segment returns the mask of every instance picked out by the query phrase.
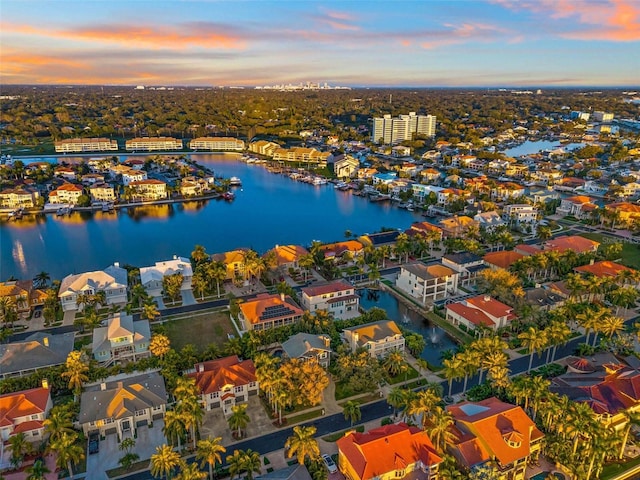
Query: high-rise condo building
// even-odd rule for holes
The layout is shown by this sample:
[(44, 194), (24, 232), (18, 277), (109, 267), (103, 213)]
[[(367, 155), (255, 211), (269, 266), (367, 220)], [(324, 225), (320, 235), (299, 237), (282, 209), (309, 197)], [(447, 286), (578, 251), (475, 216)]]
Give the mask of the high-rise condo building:
[(391, 144), (413, 139), (414, 134), (422, 135), (430, 137), (435, 136), (436, 117), (431, 115), (418, 115), (414, 112), (411, 112), (407, 115), (402, 115), (392, 118), (391, 115), (385, 115), (381, 118), (377, 117), (373, 119), (373, 123), (372, 142), (379, 143)]

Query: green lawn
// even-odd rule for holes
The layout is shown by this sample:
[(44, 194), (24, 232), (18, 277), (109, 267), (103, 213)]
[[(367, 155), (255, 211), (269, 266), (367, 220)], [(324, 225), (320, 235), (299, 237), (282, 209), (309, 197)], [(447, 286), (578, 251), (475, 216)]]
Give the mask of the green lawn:
[(602, 243), (613, 243), (622, 242), (621, 263), (631, 268), (640, 269), (640, 245), (635, 244), (621, 240), (616, 237), (612, 237), (604, 234), (596, 233), (581, 233), (580, 236)]
[(168, 336), (174, 349), (179, 350), (187, 344), (191, 344), (195, 346), (198, 351), (204, 351), (211, 343), (221, 346), (228, 340), (227, 334), (238, 335), (231, 322), (228, 312), (214, 311), (202, 312), (192, 316), (184, 317), (175, 320), (169, 319), (162, 325)]
[(604, 467), (600, 477), (601, 480), (607, 480), (616, 476), (626, 471), (631, 469), (636, 466), (640, 465), (640, 457), (636, 457), (636, 458), (625, 463), (615, 463)]
[(299, 415), (291, 416), (286, 416), (287, 424), (292, 425), (303, 422), (322, 416), (323, 408), (311, 411)]
[(408, 365), (408, 371), (397, 375), (393, 377), (389, 377), (388, 383), (391, 385), (410, 380), (417, 378), (419, 374), (412, 366)]

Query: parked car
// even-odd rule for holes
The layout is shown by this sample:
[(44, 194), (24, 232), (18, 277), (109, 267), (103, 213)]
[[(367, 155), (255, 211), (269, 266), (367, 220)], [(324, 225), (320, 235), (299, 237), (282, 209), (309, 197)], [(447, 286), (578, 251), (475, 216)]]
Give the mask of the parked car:
[(327, 454), (322, 454), (322, 459), (330, 474), (338, 471), (338, 469), (335, 463), (331, 457), (331, 456)]
[(95, 432), (89, 435), (88, 452), (90, 454), (94, 454), (99, 452), (99, 433)]

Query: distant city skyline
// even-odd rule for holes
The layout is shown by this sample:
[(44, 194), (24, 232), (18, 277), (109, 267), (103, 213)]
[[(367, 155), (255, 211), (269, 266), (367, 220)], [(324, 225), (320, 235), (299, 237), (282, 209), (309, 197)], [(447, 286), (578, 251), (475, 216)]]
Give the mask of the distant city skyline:
[(45, 1), (3, 0), (0, 27), (0, 80), (2, 84), (245, 86), (261, 86), (312, 82), (353, 87), (499, 87), (632, 86), (640, 84), (640, 0), (592, 0), (354, 1), (154, 1), (95, 1), (67, 0)]

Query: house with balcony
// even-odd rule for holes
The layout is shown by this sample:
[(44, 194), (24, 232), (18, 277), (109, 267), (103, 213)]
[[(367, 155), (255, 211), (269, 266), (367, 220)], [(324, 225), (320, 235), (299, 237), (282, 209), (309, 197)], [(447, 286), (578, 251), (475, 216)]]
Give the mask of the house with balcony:
[(390, 320), (384, 320), (353, 327), (343, 329), (342, 337), (353, 353), (360, 348), (367, 350), (372, 357), (379, 358), (384, 358), (392, 351), (397, 351), (404, 352), (405, 346), (405, 340), (396, 323)]
[(361, 433), (350, 431), (336, 442), (338, 449), (338, 467), (347, 480), (398, 480), (402, 479), (423, 480), (437, 480), (439, 466), (443, 460), (437, 453), (435, 447), (427, 434), (422, 429), (402, 423), (390, 424)]
[(238, 356), (234, 355), (196, 364), (193, 371), (187, 372), (186, 376), (194, 379), (201, 396), (201, 401), (205, 406), (205, 410), (209, 411), (220, 408), (225, 416), (231, 414), (231, 407), (240, 403), (248, 403), (249, 397), (259, 393), (259, 386), (255, 371), (255, 367), (252, 360), (240, 360)]
[(443, 234), (442, 229), (428, 222), (413, 222), (409, 229), (405, 230), (405, 234), (410, 237), (417, 235), (424, 237), (428, 243), (442, 240)]
[(261, 331), (293, 324), (299, 322), (304, 312), (293, 300), (292, 298), (283, 294), (260, 294), (253, 298), (245, 301), (239, 304), (239, 311), (237, 320), (237, 326), (240, 331), (244, 332), (252, 330)]
[(213, 254), (211, 258), (213, 262), (219, 262), (226, 266), (226, 275), (225, 280), (234, 280), (240, 278), (244, 278), (245, 272), (245, 266), (244, 261), (246, 253), (249, 249), (243, 248), (221, 253)]
[(329, 367), (332, 351), (330, 343), (332, 339), (327, 335), (317, 335), (306, 333), (297, 333), (282, 343), (282, 347), (285, 358), (294, 359), (298, 359), (304, 361), (315, 361), (321, 366), (326, 369)]
[(131, 189), (131, 198), (135, 201), (154, 201), (168, 198), (167, 184), (161, 180), (151, 179), (134, 181), (129, 184), (129, 188)]
[(512, 204), (510, 205), (505, 205), (503, 210), (502, 219), (513, 229), (523, 232), (530, 233), (535, 232), (538, 224), (538, 218), (539, 212), (537, 207), (527, 204)]
[(151, 334), (148, 320), (133, 321), (133, 316), (122, 313), (118, 313), (113, 317), (107, 320), (107, 325), (103, 327), (98, 327), (93, 330), (92, 352), (96, 360), (105, 364), (110, 364), (116, 362), (127, 362), (150, 356), (149, 345)]
[(340, 155), (334, 157), (333, 164), (334, 172), (337, 178), (351, 178), (357, 175), (360, 163), (357, 159), (350, 155)]
[(418, 173), (419, 177), (424, 181), (430, 183), (439, 181), (443, 173), (433, 168), (427, 168), (422, 170)]
[(319, 247), (319, 250), (323, 252), (325, 260), (333, 261), (340, 260), (352, 260), (363, 253), (364, 248), (362, 244), (356, 240), (346, 240), (348, 241), (337, 242), (323, 245)]
[(313, 313), (319, 310), (326, 310), (334, 319), (345, 320), (360, 316), (359, 307), (359, 296), (355, 291), (354, 286), (344, 280), (333, 281), (301, 288), (301, 305), (304, 309)]
[(457, 273), (458, 277), (458, 286), (465, 287), (475, 285), (479, 273), (486, 268), (483, 258), (470, 252), (457, 253), (445, 254), (441, 259), (442, 264), (446, 267), (451, 269)]
[(105, 305), (125, 305), (128, 300), (127, 296), (128, 274), (117, 262), (103, 270), (99, 271), (87, 272), (79, 274), (69, 275), (62, 280), (58, 295), (62, 305), (63, 311), (77, 310), (85, 307), (79, 304), (78, 299), (85, 295), (94, 295), (100, 292), (104, 292), (106, 301)]
[(163, 286), (163, 279), (168, 276), (179, 274), (183, 275), (181, 290), (186, 290), (191, 289), (191, 284), (193, 276), (192, 266), (190, 260), (185, 258), (174, 255), (172, 260), (156, 262), (154, 266), (140, 268), (140, 281), (146, 292), (152, 297), (158, 297), (162, 296)]
[(92, 202), (97, 203), (111, 203), (116, 202), (117, 198), (115, 190), (113, 186), (105, 183), (95, 184), (89, 187), (89, 191)]
[(0, 344), (0, 379), (29, 375), (37, 370), (66, 364), (67, 355), (74, 349), (74, 342), (75, 332), (60, 334), (55, 334), (36, 332), (21, 340)]
[(506, 224), (502, 217), (495, 211), (490, 211), (488, 212), (479, 212), (473, 217), (474, 221), (478, 222), (480, 228), (489, 232), (493, 231), (497, 229), (506, 225)]
[(588, 219), (592, 211), (598, 208), (592, 201), (590, 197), (582, 195), (572, 196), (561, 200), (560, 204), (556, 210), (556, 215), (567, 216), (572, 216), (578, 219)]
[(479, 222), (467, 216), (461, 216), (455, 215), (452, 217), (443, 219), (439, 223), (440, 228), (442, 229), (444, 238), (455, 238), (464, 237), (468, 231), (475, 229), (479, 229)]
[[(0, 443), (7, 444), (10, 438), (21, 433), (25, 435), (26, 441), (40, 444), (44, 439), (45, 432), (44, 422), (53, 406), (50, 389), (47, 380), (43, 380), (41, 387), (0, 395)], [(3, 445), (0, 444), (0, 453), (4, 450)]]
[(77, 185), (69, 183), (65, 183), (53, 191), (49, 193), (49, 203), (53, 204), (68, 205), (76, 205), (83, 194), (83, 188)]
[(628, 226), (636, 222), (640, 221), (640, 204), (633, 203), (627, 202), (615, 202), (617, 203), (612, 203), (605, 206), (605, 210), (611, 212), (615, 212), (619, 217), (619, 223), (621, 223)]
[(446, 320), (450, 322), (454, 325), (463, 325), (469, 330), (474, 330), (484, 327), (495, 331), (499, 328), (508, 326), (511, 321), (516, 318), (513, 308), (487, 295), (479, 295), (459, 302), (451, 303), (446, 306)]
[(454, 422), (454, 441), (447, 449), (453, 455), (460, 467), (469, 472), (490, 462), (494, 462), (502, 479), (508, 480), (524, 480), (528, 462), (536, 463), (541, 451), (544, 435), (520, 407), (503, 402), (494, 397), (477, 402), (463, 402), (459, 404), (447, 406), (446, 410), (453, 416)]
[(116, 433), (120, 441), (127, 436), (136, 437), (139, 428), (152, 425), (153, 421), (164, 418), (168, 401), (165, 383), (163, 378), (156, 369), (142, 373), (122, 374), (106, 378), (101, 382), (85, 385), (80, 401), (80, 412), (78, 416), (78, 421), (85, 435), (96, 432), (103, 436), (110, 435)]
[(299, 267), (298, 261), (304, 256), (309, 254), (308, 250), (301, 246), (295, 245), (277, 245), (270, 251), (275, 254), (277, 268), (286, 271), (290, 269), (298, 269)]
[(512, 182), (505, 182), (497, 184), (494, 188), (492, 188), (490, 193), (492, 198), (497, 199), (505, 200), (524, 196), (526, 189), (522, 186)]
[(19, 318), (26, 319), (30, 318), (34, 307), (39, 305), (43, 305), (46, 298), (46, 293), (41, 289), (34, 288), (32, 280), (9, 280), (4, 282), (0, 282), (0, 298), (7, 298), (14, 302)]
[(35, 207), (40, 196), (39, 192), (33, 188), (19, 186), (11, 189), (6, 189), (0, 192), (0, 208), (10, 210), (14, 210), (22, 208), (33, 208)]
[(397, 288), (419, 301), (424, 305), (431, 302), (445, 298), (450, 295), (455, 294), (458, 287), (458, 273), (452, 269), (444, 265), (437, 263), (426, 264), (419, 262), (402, 265), (398, 276), (395, 283)]

